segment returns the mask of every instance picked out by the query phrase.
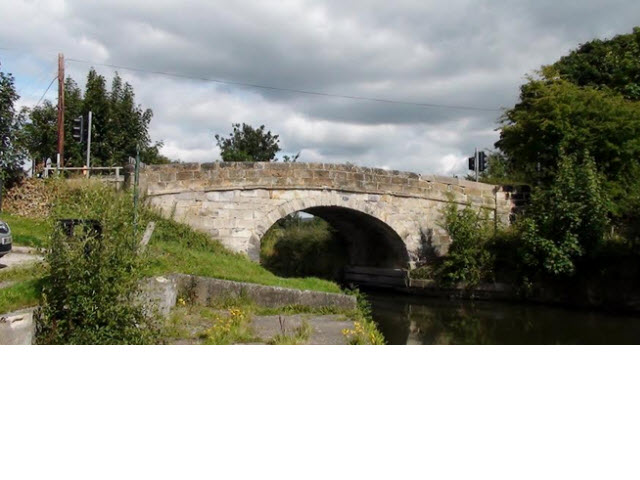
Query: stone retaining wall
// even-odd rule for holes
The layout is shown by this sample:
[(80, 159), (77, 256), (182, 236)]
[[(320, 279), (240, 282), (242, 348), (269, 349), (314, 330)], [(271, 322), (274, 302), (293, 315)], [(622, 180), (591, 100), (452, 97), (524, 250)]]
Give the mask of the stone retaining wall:
[(348, 310), (355, 309), (357, 305), (356, 297), (349, 295), (287, 288), (224, 280), (184, 274), (174, 274), (164, 277), (157, 277), (146, 280), (143, 289), (143, 301), (150, 309), (154, 309), (162, 315), (166, 315), (175, 304), (178, 298), (184, 298), (196, 304), (205, 305), (213, 303), (218, 300), (241, 299), (246, 299), (260, 306), (269, 307), (280, 307), (288, 305), (301, 305), (313, 307), (335, 307)]

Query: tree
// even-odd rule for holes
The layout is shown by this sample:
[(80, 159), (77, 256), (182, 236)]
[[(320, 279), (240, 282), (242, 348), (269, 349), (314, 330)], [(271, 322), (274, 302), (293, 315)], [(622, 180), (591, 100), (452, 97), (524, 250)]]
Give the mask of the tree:
[(57, 108), (50, 101), (45, 100), (42, 104), (28, 111), (28, 120), (23, 127), (21, 134), (21, 139), (24, 147), (28, 152), (32, 159), (39, 164), (44, 164), (48, 158), (55, 161), (57, 150)]
[(217, 145), (220, 149), (223, 161), (236, 161), (240, 162), (245, 161), (261, 161), (265, 162), (274, 161), (278, 152), (280, 151), (278, 135), (274, 135), (269, 131), (265, 132), (265, 126), (263, 125), (256, 129), (244, 123), (242, 125), (238, 124), (232, 124), (233, 131), (228, 138), (224, 138), (216, 134), (215, 137)]
[(560, 159), (556, 176), (549, 189), (535, 192), (527, 217), (522, 220), (521, 227), (522, 254), (526, 265), (536, 271), (543, 271), (552, 275), (572, 275), (575, 271), (575, 263), (577, 259), (595, 251), (604, 238), (608, 224), (606, 195), (602, 186), (602, 179), (596, 168), (595, 162), (589, 157), (579, 161), (576, 156), (563, 155)]
[(109, 141), (110, 115), (110, 107), (105, 78), (99, 74), (92, 68), (89, 72), (87, 78), (82, 111), (86, 115), (90, 110), (92, 113), (92, 164), (95, 166), (110, 166), (114, 164), (113, 159), (113, 149)]
[(589, 86), (599, 88), (609, 88), (630, 100), (640, 100), (640, 27), (636, 27), (630, 34), (616, 36), (609, 40), (602, 40), (596, 39), (581, 45), (578, 49), (563, 57), (552, 66), (562, 77), (579, 86)]
[(20, 98), (15, 88), (13, 75), (0, 72), (0, 178), (4, 183), (4, 188), (10, 188), (21, 179), (24, 173), (22, 167), (24, 163), (24, 152), (18, 138), (18, 134), (24, 121), (24, 115), (17, 114), (15, 108), (15, 102)]
[(64, 84), (65, 92), (65, 120), (64, 125), (65, 147), (64, 151), (65, 159), (65, 166), (79, 167), (85, 165), (86, 159), (86, 144), (80, 143), (74, 140), (72, 135), (74, 120), (83, 114), (83, 101), (82, 92), (75, 81), (71, 78), (67, 77)]
[(627, 100), (617, 93), (592, 87), (580, 87), (562, 78), (551, 68), (544, 68), (540, 78), (532, 78), (522, 86), (519, 103), (504, 113), (500, 138), (496, 145), (507, 157), (509, 169), (523, 176), (526, 181), (544, 188), (550, 186), (554, 179), (560, 162), (564, 155), (574, 156), (578, 163), (589, 157), (594, 159), (597, 171), (604, 176), (606, 191), (611, 201), (609, 205), (612, 215), (622, 217), (631, 207), (632, 193), (640, 188), (640, 103)]

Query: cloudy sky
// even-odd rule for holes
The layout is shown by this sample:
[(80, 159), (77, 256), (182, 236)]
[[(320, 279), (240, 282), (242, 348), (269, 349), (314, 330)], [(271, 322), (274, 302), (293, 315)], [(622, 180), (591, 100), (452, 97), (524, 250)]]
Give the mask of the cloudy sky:
[[(67, 73), (83, 85), (90, 64), (109, 78), (115, 69), (98, 64), (120, 65), (119, 73), (134, 86), (138, 102), (154, 111), (152, 138), (165, 142), (163, 153), (176, 160), (205, 162), (220, 159), (213, 135), (230, 133), (232, 123), (262, 124), (280, 136), (284, 154), (301, 152), (300, 161), (344, 162), (427, 173), (454, 174), (466, 173), (465, 159), (476, 148), (491, 148), (496, 139), (500, 108), (513, 106), (525, 75), (565, 54), (588, 39), (630, 32), (640, 21), (640, 3), (636, 0), (439, 1), (419, 0), (282, 0), (276, 1), (148, 0), (0, 0), (0, 69), (14, 74), (23, 105), (35, 105), (56, 73), (56, 52), (65, 53)], [(402, 102), (443, 105), (432, 107), (349, 99), (256, 88), (126, 70), (121, 67), (346, 96), (371, 97)], [(57, 93), (54, 85), (46, 96), (55, 102)]]

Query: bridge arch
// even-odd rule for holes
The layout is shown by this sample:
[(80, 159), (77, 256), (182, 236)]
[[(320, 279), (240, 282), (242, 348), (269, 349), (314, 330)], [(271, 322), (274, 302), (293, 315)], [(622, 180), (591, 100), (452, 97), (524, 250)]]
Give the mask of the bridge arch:
[(386, 268), (409, 268), (410, 256), (404, 240), (392, 225), (379, 215), (373, 207), (348, 195), (328, 195), (324, 192), (319, 198), (292, 199), (271, 210), (258, 222), (250, 239), (248, 255), (255, 260), (260, 260), (260, 244), (263, 236), (278, 220), (297, 212), (305, 212), (323, 219), (342, 235), (347, 245), (350, 265), (355, 266)]

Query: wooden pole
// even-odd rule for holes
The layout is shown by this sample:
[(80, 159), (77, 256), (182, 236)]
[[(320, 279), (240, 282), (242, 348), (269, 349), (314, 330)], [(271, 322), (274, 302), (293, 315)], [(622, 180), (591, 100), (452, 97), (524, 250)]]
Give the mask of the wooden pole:
[(58, 148), (60, 167), (64, 167), (64, 74), (64, 56), (61, 52), (58, 56), (58, 114), (57, 121), (58, 143)]

